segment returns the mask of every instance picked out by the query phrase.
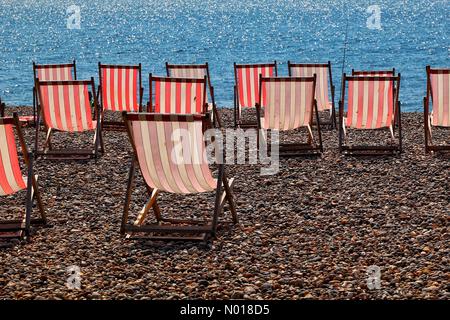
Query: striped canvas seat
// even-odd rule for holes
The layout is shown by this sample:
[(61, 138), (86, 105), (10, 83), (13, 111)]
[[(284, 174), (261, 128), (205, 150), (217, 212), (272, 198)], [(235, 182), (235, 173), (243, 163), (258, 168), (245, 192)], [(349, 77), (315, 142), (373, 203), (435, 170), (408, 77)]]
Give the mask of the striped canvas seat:
[(199, 117), (190, 116), (182, 117), (161, 115), (157, 116), (142, 115), (131, 118), (132, 131), (139, 164), (146, 183), (152, 188), (173, 193), (196, 193), (216, 190), (217, 180), (213, 178), (205, 157), (205, 145), (203, 138), (202, 121), (198, 121)]
[(361, 70), (356, 70), (352, 69), (352, 76), (395, 76), (395, 68), (394, 68), (390, 70), (367, 70), (369, 71)]
[(314, 77), (292, 78), (268, 78), (262, 77), (261, 82), (267, 96), (262, 125), (262, 129), (290, 130), (305, 126), (309, 127), (312, 122), (314, 103)]
[(168, 77), (183, 78), (187, 78), (202, 79), (206, 76), (209, 82), (209, 74), (208, 63), (204, 64), (192, 65), (188, 64), (184, 65), (178, 65), (170, 64), (166, 63), (166, 69)]
[(430, 119), (431, 125), (435, 126), (444, 127), (450, 127), (450, 100), (449, 96), (450, 88), (450, 69), (431, 69), (430, 67), (429, 71), (430, 85), (431, 99), (433, 108), (430, 114)]
[(0, 196), (10, 195), (26, 188), (27, 187), (26, 178), (22, 174), (19, 162), (14, 133), (12, 124), (5, 124), (0, 121)]
[(377, 79), (361, 79), (353, 78), (348, 80), (348, 105), (347, 116), (345, 119), (345, 126), (358, 129), (377, 129), (385, 127), (392, 127), (394, 118), (394, 78), (384, 77)]
[(276, 63), (270, 63), (268, 64), (235, 64), (235, 77), (237, 94), (237, 98), (239, 110), (242, 108), (255, 108), (256, 103), (260, 103), (263, 107), (266, 102), (266, 93), (263, 88), (260, 102), (259, 81), (260, 74), (263, 77), (272, 77), (277, 75), (276, 67)]
[(333, 105), (329, 98), (329, 92), (331, 92), (331, 79), (328, 77), (331, 76), (331, 67), (330, 63), (326, 64), (296, 64), (288, 62), (289, 75), (293, 77), (311, 77), (315, 74), (317, 79), (315, 93), (315, 97), (317, 101), (319, 111), (323, 111), (327, 110), (331, 111), (333, 109)]
[(38, 87), (40, 98), (40, 102), (44, 121), (47, 128), (70, 132), (80, 132), (90, 130), (94, 130), (98, 123), (92, 119), (93, 115), (89, 98), (89, 91), (90, 81), (38, 81)]
[(37, 78), (41, 81), (57, 81), (74, 80), (73, 73), (75, 74), (75, 62), (72, 64), (54, 64), (40, 65), (34, 64), (35, 74), (35, 78)]
[(150, 98), (153, 98), (153, 89), (154, 91), (154, 101), (152, 111), (156, 113), (173, 114), (204, 114), (207, 112), (206, 97), (206, 78), (198, 79), (177, 78), (161, 77), (155, 77), (150, 74)]
[(107, 65), (99, 63), (99, 69), (101, 92), (101, 100), (102, 110), (115, 111), (139, 112), (141, 108), (140, 94), (141, 82), (141, 65), (130, 66), (118, 65)]

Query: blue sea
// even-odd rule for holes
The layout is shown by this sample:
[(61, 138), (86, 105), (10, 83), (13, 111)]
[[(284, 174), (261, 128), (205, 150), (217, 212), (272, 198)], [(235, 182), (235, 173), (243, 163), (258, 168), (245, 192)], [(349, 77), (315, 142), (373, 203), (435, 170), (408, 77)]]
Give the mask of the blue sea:
[[(78, 78), (97, 77), (97, 63), (142, 64), (144, 72), (145, 100), (148, 100), (148, 73), (165, 74), (164, 63), (202, 63), (208, 60), (218, 103), (222, 107), (232, 106), (234, 78), (233, 62), (247, 63), (277, 60), (280, 74), (287, 74), (287, 61), (304, 62), (332, 62), (334, 82), (339, 92), (342, 70), (344, 46), (348, 47), (343, 70), (349, 74), (352, 68), (359, 69), (395, 68), (402, 74), (401, 97), (403, 111), (422, 110), (422, 98), (425, 92), (425, 65), (449, 67), (449, 1), (389, 0), (348, 1), (338, 0), (168, 0), (112, 0), (108, 1), (54, 0), (0, 0), (0, 97), (10, 105), (32, 105), (32, 60), (41, 63), (62, 63), (76, 59)], [(67, 21), (71, 14), (66, 11), (72, 4), (80, 7), (80, 29), (67, 28)], [(370, 5), (377, 5), (380, 10), (378, 30), (373, 28), (372, 11), (367, 11)], [(336, 101), (341, 95), (337, 92)]]

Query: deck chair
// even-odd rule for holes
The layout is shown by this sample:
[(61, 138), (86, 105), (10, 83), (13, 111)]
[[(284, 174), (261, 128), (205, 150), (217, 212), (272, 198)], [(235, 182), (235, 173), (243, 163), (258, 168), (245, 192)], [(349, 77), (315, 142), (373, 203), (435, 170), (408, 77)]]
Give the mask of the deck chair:
[[(402, 153), (402, 138), (401, 119), (399, 95), (400, 83), (400, 73), (396, 76), (348, 76), (344, 73), (342, 83), (342, 99), (347, 102), (347, 114), (344, 118), (344, 102), (339, 100), (339, 144), (340, 152), (346, 154), (362, 155)], [(389, 130), (392, 140), (392, 145), (347, 145), (347, 129), (366, 130)], [(394, 114), (398, 113), (398, 126), (397, 130), (394, 124)], [(394, 131), (397, 131), (397, 139), (395, 138)], [(346, 86), (348, 86), (348, 90), (346, 91)], [(346, 92), (348, 92), (348, 96), (346, 97)]]
[[(352, 76), (395, 76), (395, 68), (390, 69), (392, 70), (356, 70), (352, 69)], [(398, 115), (396, 112), (394, 115), (394, 121), (396, 126), (398, 126)], [(395, 98), (395, 88), (394, 86), (394, 91), (393, 98)]]
[[(435, 145), (432, 140), (432, 128), (437, 127), (449, 129), (450, 127), (450, 100), (449, 96), (450, 88), (450, 69), (433, 69), (429, 66), (426, 67), (427, 75), (427, 93), (424, 99), (425, 149), (427, 153), (432, 152), (437, 152), (450, 151), (450, 141), (446, 144)], [(432, 110), (430, 110), (430, 104), (432, 104)]]
[[(138, 233), (152, 234), (146, 239), (161, 240), (196, 240), (205, 241), (216, 236), (219, 215), (227, 201), (232, 215), (233, 222), (238, 223), (236, 211), (232, 193), (233, 179), (228, 180), (223, 163), (218, 165), (218, 178), (214, 179), (205, 156), (205, 143), (203, 139), (204, 122), (208, 121), (206, 115), (180, 115), (132, 113), (128, 114), (124, 111), (123, 116), (134, 152), (129, 177), (124, 211), (121, 228), (122, 235), (126, 233), (131, 237)], [(157, 202), (157, 197), (160, 192), (165, 192), (179, 194), (191, 194), (207, 192), (215, 192), (215, 206), (213, 215), (209, 221), (162, 218)], [(133, 224), (128, 223), (128, 216), (134, 178), (135, 166), (138, 166), (143, 176), (150, 198)], [(156, 218), (156, 224), (144, 224), (147, 215), (152, 208)]]
[(141, 64), (137, 65), (109, 65), (98, 63), (99, 73), (99, 77), (100, 85), (98, 91), (100, 99), (97, 98), (101, 105), (101, 111), (102, 129), (114, 131), (124, 131), (125, 127), (123, 121), (109, 121), (105, 120), (105, 112), (111, 112), (115, 113), (124, 111), (133, 112), (142, 112), (142, 98), (143, 94), (141, 70)]
[[(37, 64), (33, 61), (33, 73), (34, 79), (38, 79), (41, 81), (68, 81), (77, 79), (76, 66), (75, 59), (72, 63), (62, 64)], [(33, 115), (29, 116), (19, 117), (21, 120), (21, 122), (30, 123), (34, 123), (37, 118), (37, 114), (39, 110), (38, 99), (38, 95), (37, 90), (35, 85), (33, 88)]]
[(208, 105), (206, 101), (207, 89), (207, 81), (206, 77), (200, 78), (199, 79), (189, 78), (157, 77), (150, 74), (149, 79), (150, 100), (148, 110), (153, 113), (170, 114), (206, 114), (210, 120), (208, 123), (208, 127), (212, 127), (211, 119), (212, 120), (211, 114), (208, 110)]
[[(100, 111), (97, 101), (95, 91), (94, 78), (90, 80), (54, 81), (41, 81), (36, 78), (36, 87), (38, 91), (41, 111), (38, 114), (38, 121), (42, 115), (46, 133), (46, 137), (42, 151), (39, 147), (39, 134), (40, 128), (36, 125), (35, 148), (36, 157), (41, 156), (48, 159), (85, 159), (98, 157), (99, 146), (102, 153), (104, 152), (103, 141), (101, 133), (101, 123), (93, 119), (99, 119)], [(69, 133), (79, 133), (89, 131), (94, 132), (93, 146), (92, 149), (71, 149), (67, 148), (57, 150), (52, 147), (51, 139), (54, 131)], [(93, 106), (93, 111), (89, 97), (89, 89), (91, 89), (94, 97)]]
[[(260, 137), (264, 139), (263, 143), (267, 146), (264, 132), (267, 130), (288, 131), (304, 127), (307, 129), (308, 137), (307, 143), (279, 143), (279, 157), (290, 157), (304, 155), (320, 155), (323, 151), (322, 138), (321, 133), (317, 102), (315, 98), (316, 76), (310, 77), (260, 77), (260, 101), (262, 101), (262, 92), (266, 92), (266, 103), (264, 107), (264, 117), (261, 119), (261, 106), (257, 103), (256, 107), (258, 118), (258, 127), (260, 134), (258, 134), (258, 148), (261, 144)], [(317, 129), (318, 135), (317, 139), (313, 136), (312, 127), (314, 113), (318, 124)]]
[[(251, 109), (255, 108), (257, 103), (264, 106), (266, 101), (266, 95), (264, 91), (261, 96), (259, 90), (259, 75), (266, 77), (272, 77), (277, 76), (277, 65), (275, 60), (273, 63), (253, 64), (238, 64), (234, 63), (235, 84), (234, 89), (234, 126), (243, 128), (248, 127), (257, 127), (257, 119), (244, 122), (241, 118), (243, 109)], [(258, 102), (260, 96), (263, 100)]]
[(220, 118), (215, 101), (214, 93), (214, 89), (211, 83), (209, 68), (207, 61), (205, 64), (170, 64), (166, 61), (166, 69), (168, 77), (183, 78), (188, 78), (201, 79), (206, 76), (210, 99), (211, 99), (211, 103), (208, 102), (208, 95), (206, 95), (206, 102), (208, 105), (208, 111), (211, 112), (211, 115), (214, 127), (222, 127)]
[[(315, 91), (316, 93), (316, 98), (319, 112), (329, 111), (329, 122), (324, 122), (321, 124), (328, 124), (333, 129), (337, 128), (335, 109), (335, 86), (333, 85), (331, 63), (329, 60), (327, 64), (315, 64), (293, 63), (288, 60), (288, 68), (289, 76), (294, 77), (312, 77), (315, 73), (317, 78)], [(331, 101), (329, 100), (331, 95)]]
[[(46, 215), (39, 191), (37, 181), (37, 176), (34, 175), (33, 166), (33, 158), (32, 154), (28, 152), (22, 132), (21, 125), (18, 115), (14, 113), (12, 118), (0, 118), (0, 198), (6, 196), (10, 196), (22, 191), (26, 191), (26, 202), (21, 219), (15, 220), (0, 221), (0, 245), (2, 246), (10, 244), (15, 240), (29, 239), (32, 224), (46, 224)], [(27, 170), (27, 176), (23, 175), (20, 165), (16, 143), (16, 137), (21, 147), (24, 163)], [(36, 200), (38, 209), (40, 213), (40, 218), (36, 219), (31, 218), (33, 206), (33, 200)], [(16, 135), (13, 133), (15, 128)]]

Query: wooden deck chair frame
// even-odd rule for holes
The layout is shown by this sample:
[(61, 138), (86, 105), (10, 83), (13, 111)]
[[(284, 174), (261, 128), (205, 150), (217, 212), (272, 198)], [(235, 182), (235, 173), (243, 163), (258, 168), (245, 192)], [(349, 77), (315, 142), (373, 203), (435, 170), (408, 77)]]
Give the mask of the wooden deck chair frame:
[[(40, 121), (41, 115), (43, 118), (44, 127), (46, 134), (46, 138), (44, 144), (43, 149), (39, 149), (39, 138), (40, 126), (36, 126), (35, 141), (35, 160), (39, 157), (51, 160), (86, 160), (92, 158), (97, 159), (99, 155), (99, 152), (104, 153), (104, 145), (102, 135), (101, 122), (97, 121), (96, 127), (90, 131), (94, 131), (93, 148), (91, 149), (75, 149), (65, 148), (57, 150), (53, 149), (51, 141), (52, 136), (55, 131), (66, 132), (62, 130), (54, 129), (48, 126), (42, 110), (39, 111), (37, 120)], [(92, 90), (88, 93), (92, 93), (93, 103), (92, 117), (93, 121), (100, 118), (101, 111), (97, 99), (95, 88), (94, 78), (92, 76), (90, 80), (55, 81), (39, 81), (39, 79), (35, 79), (35, 84), (41, 104), (40, 108), (42, 109), (42, 105), (43, 97), (39, 87), (46, 85), (85, 85)]]
[(329, 94), (331, 94), (331, 104), (329, 120), (328, 122), (322, 122), (321, 125), (328, 125), (332, 129), (337, 129), (337, 124), (335, 102), (335, 86), (333, 83), (331, 60), (326, 63), (293, 63), (290, 61), (288, 61), (288, 73), (291, 78), (292, 76), (292, 68), (299, 67), (327, 67), (328, 71), (328, 80)]
[[(342, 154), (351, 155), (387, 155), (398, 154), (402, 152), (402, 137), (401, 114), (401, 104), (399, 100), (400, 82), (401, 77), (400, 73), (395, 76), (347, 76), (344, 72), (342, 79), (342, 89), (341, 100), (339, 102), (339, 149)], [(392, 107), (393, 117), (391, 126), (374, 129), (365, 129), (368, 130), (383, 130), (387, 129), (391, 132), (392, 140), (394, 140), (395, 133), (397, 130), (398, 142), (394, 145), (377, 146), (363, 145), (348, 145), (345, 143), (346, 137), (346, 127), (344, 121), (344, 105), (346, 89), (346, 83), (349, 81), (381, 81), (379, 80), (393, 81), (393, 95), (394, 97)], [(398, 114), (398, 126), (396, 130), (395, 121), (395, 114)], [(351, 129), (354, 130), (364, 130), (362, 129)]]
[[(208, 103), (208, 111), (213, 111), (213, 123), (214, 127), (218, 128), (222, 127), (222, 125), (220, 117), (215, 100), (214, 92), (214, 88), (211, 83), (211, 80), (208, 61), (203, 64), (171, 64), (166, 61), (166, 71), (168, 77), (172, 77), (171, 70), (195, 69), (203, 69), (207, 77), (207, 83), (209, 91), (209, 94), (211, 98), (211, 103)], [(173, 76), (176, 77), (178, 76)]]
[(0, 118), (4, 118), (5, 116), (5, 110), (6, 106), (5, 103), (2, 102), (1, 97), (0, 98)]
[[(320, 125), (319, 115), (318, 111), (317, 100), (313, 97), (311, 107), (308, 131), (308, 143), (279, 143), (279, 156), (282, 157), (313, 156), (321, 155), (323, 151), (322, 135)], [(313, 82), (312, 95), (315, 98), (316, 80), (316, 74), (312, 77), (264, 77), (260, 76), (259, 87), (260, 96), (262, 93), (263, 82), (267, 81), (276, 82)], [(258, 125), (257, 146), (260, 147), (261, 137), (265, 140), (261, 120), (261, 107), (258, 103), (256, 106)], [(312, 131), (312, 126), (314, 115), (317, 125), (318, 145)]]
[[(234, 224), (238, 223), (238, 219), (232, 193), (233, 179), (228, 180), (225, 170), (224, 164), (218, 164), (218, 174), (215, 201), (214, 213), (210, 222), (201, 220), (189, 220), (164, 218), (161, 213), (157, 201), (157, 197), (161, 190), (154, 188), (145, 183), (148, 194), (150, 198), (141, 211), (134, 223), (128, 223), (129, 212), (136, 166), (142, 171), (139, 165), (137, 148), (133, 136), (132, 121), (161, 121), (165, 122), (178, 121), (176, 122), (202, 121), (202, 131), (208, 127), (208, 115), (191, 115), (156, 114), (144, 113), (139, 114), (123, 112), (124, 121), (127, 126), (127, 130), (133, 149), (133, 155), (130, 168), (123, 216), (121, 226), (121, 234), (127, 234), (127, 238), (136, 239), (161, 240), (206, 241), (215, 237), (219, 221), (219, 216), (227, 201), (232, 215), (232, 221)], [(152, 208), (157, 221), (157, 224), (144, 224), (146, 216)], [(136, 236), (143, 233), (146, 236)]]
[[(136, 89), (137, 94), (139, 95), (137, 100), (138, 106), (138, 110), (129, 110), (127, 111), (143, 112), (142, 106), (143, 106), (142, 102), (144, 91), (142, 84), (142, 66), (140, 62), (138, 65), (123, 65), (101, 64), (99, 61), (98, 65), (99, 75), (99, 85), (97, 93), (97, 99), (100, 103), (101, 108), (101, 112), (102, 130), (113, 131), (126, 131), (125, 124), (121, 121), (105, 121), (105, 98), (102, 93), (105, 79), (103, 78), (103, 74), (102, 70), (108, 68), (115, 68), (133, 70), (137, 70), (138, 72), (137, 78), (138, 82)], [(121, 113), (123, 108), (120, 108), (116, 111)]]
[[(433, 99), (433, 90), (431, 78), (431, 74), (446, 74), (450, 76), (450, 69), (435, 69), (430, 67), (432, 66), (426, 66), (427, 80), (427, 90), (426, 95), (424, 98), (424, 118), (425, 140), (425, 149), (426, 153), (435, 152), (450, 152), (450, 145), (446, 144), (441, 145), (437, 145), (433, 144), (432, 137), (432, 126), (433, 128), (432, 120), (432, 116), (433, 112), (430, 112), (430, 104), (432, 104), (434, 109), (435, 107)], [(448, 123), (446, 127), (441, 126), (439, 127), (449, 129), (450, 123)], [(446, 112), (450, 113), (450, 109)]]
[[(15, 220), (6, 220), (0, 221), (0, 243), (3, 245), (7, 245), (13, 240), (20, 240), (25, 239), (29, 240), (31, 229), (31, 225), (43, 225), (47, 224), (47, 220), (44, 206), (42, 201), (37, 182), (37, 178), (34, 174), (33, 163), (33, 157), (32, 153), (28, 153), (24, 137), (22, 132), (20, 120), (18, 114), (14, 113), (12, 118), (0, 118), (0, 126), (10, 125), (14, 128), (22, 151), (24, 164), (27, 169), (27, 182), (23, 181), (26, 187), (8, 194), (10, 195), (18, 193), (22, 190), (26, 190), (26, 202), (23, 219)], [(40, 218), (32, 219), (31, 215), (34, 199), (37, 203), (37, 208), (40, 213)], [(17, 152), (17, 146), (14, 144), (14, 151)]]
[[(238, 80), (238, 68), (254, 68), (259, 67), (263, 68), (268, 67), (272, 67), (274, 70), (274, 74), (275, 78), (278, 74), (277, 65), (276, 59), (272, 62), (268, 63), (244, 64), (240, 64), (234, 63), (234, 74), (235, 78), (234, 93), (234, 126), (235, 128), (239, 127), (244, 128), (258, 128), (258, 120), (245, 122), (241, 121), (240, 116), (242, 107), (240, 103), (240, 94)], [(257, 100), (254, 105), (242, 106), (245, 108), (251, 109), (256, 107)], [(259, 95), (255, 96), (255, 100), (260, 98)], [(259, 83), (256, 83), (255, 86), (258, 87)], [(259, 81), (259, 74), (258, 77), (258, 81)]]
[[(38, 69), (48, 69), (67, 68), (71, 68), (73, 72), (73, 79), (63, 79), (66, 80), (77, 80), (76, 62), (74, 59), (72, 63), (56, 64), (36, 64), (33, 60), (33, 73), (34, 85), (35, 83), (35, 79), (38, 78)], [(39, 108), (38, 94), (35, 84), (33, 87), (33, 115), (31, 121), (26, 119), (30, 117), (25, 117), (20, 121), (30, 124), (35, 124), (38, 116)]]

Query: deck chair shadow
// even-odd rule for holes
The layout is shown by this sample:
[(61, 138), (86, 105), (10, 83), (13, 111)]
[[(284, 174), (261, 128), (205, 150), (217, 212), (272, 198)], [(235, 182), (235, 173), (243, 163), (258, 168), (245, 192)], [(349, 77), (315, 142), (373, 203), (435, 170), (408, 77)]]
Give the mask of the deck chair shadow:
[[(203, 133), (207, 116), (203, 115), (183, 115), (122, 113), (134, 152), (129, 175), (124, 211), (122, 219), (121, 232), (131, 238), (139, 238), (140, 234), (144, 234), (141, 238), (153, 240), (175, 240), (206, 241), (215, 237), (219, 221), (219, 215), (223, 212), (225, 203), (227, 203), (234, 223), (238, 222), (232, 191), (233, 179), (228, 180), (223, 163), (218, 165), (218, 175), (215, 179), (205, 158), (205, 143), (203, 139)], [(214, 211), (210, 220), (193, 220), (164, 218), (159, 209), (156, 196), (162, 192), (187, 195), (208, 192), (215, 192), (215, 202)], [(128, 222), (129, 210), (136, 166), (141, 171), (150, 198), (138, 215), (133, 224)], [(147, 215), (152, 208), (156, 218), (156, 223), (144, 225)]]
[(316, 77), (315, 100), (316, 98), (319, 112), (328, 112), (329, 122), (321, 122), (322, 125), (327, 125), (332, 129), (337, 129), (335, 106), (335, 87), (333, 83), (331, 62), (325, 63), (293, 63), (288, 60), (288, 68), (289, 76), (294, 77), (312, 77), (315, 73)]
[(445, 129), (449, 130), (450, 126), (450, 100), (449, 96), (450, 88), (450, 69), (435, 69), (428, 66), (426, 67), (427, 77), (427, 90), (426, 97), (424, 97), (424, 117), (425, 139), (425, 150), (427, 153), (432, 152), (450, 152), (450, 139), (445, 144), (434, 144), (433, 141), (432, 129), (435, 128)]
[[(17, 113), (13, 113), (13, 118), (0, 118), (0, 197), (9, 196), (14, 195), (22, 191), (26, 191), (26, 201), (21, 219), (0, 221), (0, 246), (8, 245), (15, 241), (24, 239), (29, 240), (31, 232), (31, 225), (45, 225), (47, 221), (44, 206), (42, 202), (37, 182), (37, 177), (34, 173), (33, 164), (33, 157), (31, 153), (28, 153), (25, 141), (22, 133), (21, 124)], [(24, 166), (27, 170), (27, 175), (23, 176), (19, 160), (16, 142), (16, 136), (20, 146), (23, 157)], [(40, 218), (32, 218), (33, 203), (35, 199), (40, 214)]]
[(255, 119), (246, 121), (242, 119), (243, 110), (254, 110), (257, 103), (262, 106), (264, 106), (266, 101), (266, 95), (264, 91), (260, 96), (259, 87), (259, 76), (268, 77), (272, 77), (277, 76), (277, 65), (275, 60), (273, 63), (247, 64), (238, 64), (234, 63), (234, 73), (235, 77), (234, 94), (234, 124), (235, 128), (239, 127), (244, 128), (255, 128), (259, 125), (255, 113)]
[(166, 71), (168, 77), (180, 78), (184, 78), (203, 79), (206, 75), (208, 89), (209, 93), (209, 98), (206, 94), (206, 102), (208, 106), (207, 110), (211, 113), (211, 118), (213, 122), (214, 127), (219, 128), (222, 126), (220, 115), (216, 106), (214, 92), (214, 88), (211, 83), (209, 67), (208, 63), (202, 64), (171, 64), (166, 61)]
[[(120, 131), (125, 131), (126, 129), (121, 117), (121, 112), (125, 111), (130, 112), (142, 112), (142, 105), (143, 89), (142, 85), (141, 64), (137, 65), (110, 65), (98, 63), (99, 73), (99, 78), (100, 84), (97, 92), (100, 97), (96, 97), (101, 106), (101, 121), (103, 130)], [(114, 113), (120, 115), (120, 121), (106, 120), (106, 113)]]
[[(365, 155), (376, 155), (397, 154), (402, 152), (402, 139), (401, 114), (399, 96), (401, 75), (393, 76), (348, 76), (344, 73), (342, 81), (342, 88), (341, 101), (339, 101), (339, 149), (342, 154)], [(369, 130), (388, 130), (391, 137), (391, 144), (381, 145), (349, 145), (347, 139), (347, 134), (349, 129), (356, 131)], [(347, 113), (344, 117), (344, 100), (347, 104)], [(395, 114), (398, 114), (398, 129), (395, 125)]]
[[(301, 128), (306, 128), (308, 137), (306, 143), (279, 143), (279, 157), (290, 157), (306, 155), (320, 155), (323, 151), (322, 139), (317, 102), (315, 99), (316, 75), (312, 77), (260, 77), (260, 96), (264, 91), (266, 96), (264, 110), (264, 117), (260, 117), (262, 113), (260, 104), (256, 105), (258, 120), (258, 148), (263, 147), (267, 150), (268, 144), (266, 140), (266, 132), (271, 131), (289, 131)], [(312, 126), (314, 115), (318, 124), (317, 129), (317, 137), (314, 136)], [(260, 101), (263, 101), (261, 96)]]
[[(73, 59), (72, 63), (58, 64), (37, 64), (33, 61), (33, 80), (38, 79), (41, 81), (69, 81), (77, 79), (76, 65), (76, 61)], [(38, 94), (36, 86), (34, 84), (33, 89), (33, 116), (27, 116), (19, 117), (20, 121), (25, 123), (32, 124), (36, 123), (37, 117), (39, 111)]]
[[(101, 131), (101, 122), (96, 120), (100, 118), (100, 109), (96, 99), (94, 79), (89, 80), (55, 81), (41, 81), (36, 78), (36, 85), (38, 92), (41, 112), (38, 115), (38, 121), (42, 115), (46, 136), (42, 149), (39, 146), (39, 140), (40, 126), (36, 126), (35, 143), (35, 157), (42, 157), (48, 159), (71, 159), (82, 160), (92, 158), (98, 158), (99, 152), (104, 152), (103, 141)], [(94, 132), (92, 148), (87, 149), (73, 148), (53, 149), (51, 138), (54, 132), (69, 133), (73, 133)], [(89, 96), (89, 90), (90, 88), (94, 99), (92, 108)]]

